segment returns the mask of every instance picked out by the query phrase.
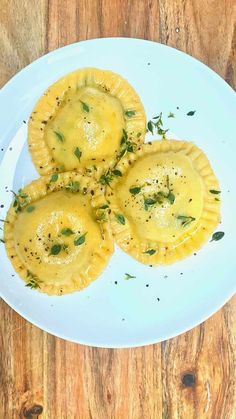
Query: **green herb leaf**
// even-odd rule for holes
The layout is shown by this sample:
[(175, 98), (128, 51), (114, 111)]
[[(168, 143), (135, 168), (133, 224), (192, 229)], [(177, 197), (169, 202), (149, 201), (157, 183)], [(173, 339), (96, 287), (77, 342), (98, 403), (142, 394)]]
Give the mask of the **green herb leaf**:
[(120, 170), (116, 169), (111, 172), (117, 177), (121, 177), (122, 176), (122, 172)]
[(76, 239), (74, 240), (74, 244), (75, 246), (79, 246), (83, 244), (85, 241), (85, 237), (86, 239), (87, 232), (85, 233)]
[(80, 103), (81, 101), (83, 111), (89, 113), (90, 109), (89, 105), (86, 103), (80, 100)]
[(129, 274), (130, 273), (125, 273), (125, 278), (123, 279), (127, 280), (136, 278), (137, 277)]
[(140, 193), (141, 189), (141, 187), (135, 186), (134, 186), (130, 188), (129, 191), (132, 195), (136, 195)]
[(62, 132), (58, 131), (54, 131), (55, 136), (56, 135), (58, 142), (63, 143), (65, 140), (64, 134)]
[(128, 111), (124, 111), (126, 112), (124, 113), (126, 117), (130, 118), (130, 117), (134, 116), (136, 112), (132, 110), (126, 110)]
[(0, 242), (3, 243), (5, 243), (4, 239), (0, 238)]
[(147, 128), (149, 132), (150, 131), (152, 134), (153, 135), (154, 134), (153, 127), (153, 123), (150, 119), (147, 124)]
[(27, 212), (30, 213), (34, 211), (35, 210), (35, 206), (28, 206), (26, 209)]
[(121, 214), (116, 213), (115, 216), (116, 219), (119, 224), (124, 225), (125, 225), (125, 217)]
[(52, 175), (50, 179), (50, 182), (56, 182), (58, 179), (58, 175), (59, 174), (56, 173), (52, 174)]
[(62, 249), (62, 245), (60, 244), (56, 244), (52, 246), (50, 251), (50, 255), (58, 255)]
[(82, 153), (80, 149), (78, 148), (80, 147), (76, 147), (76, 149), (74, 151), (75, 156), (80, 160)]
[(73, 181), (69, 183), (65, 188), (69, 190), (74, 193), (79, 191), (80, 189), (80, 183), (77, 181)]
[(218, 241), (224, 237), (225, 233), (221, 231), (217, 231), (219, 232), (215, 232), (212, 236), (211, 242), (212, 241)]
[(191, 223), (191, 222), (195, 221), (195, 218), (191, 216), (188, 216), (180, 215), (176, 217), (178, 218), (176, 219), (181, 220), (181, 224), (184, 228), (185, 227)]
[(27, 271), (27, 275), (28, 281), (26, 285), (26, 287), (28, 287), (32, 289), (35, 289), (40, 288), (40, 283), (42, 282), (38, 277), (34, 275), (28, 270)]
[(137, 138), (140, 138), (142, 134), (140, 133), (142, 132), (138, 132), (137, 134)]
[(100, 178), (99, 182), (103, 185), (110, 185), (110, 184), (112, 181), (114, 177), (114, 173), (111, 172), (111, 170), (108, 170), (106, 174), (103, 174)]
[(196, 110), (194, 111), (189, 111), (187, 114), (187, 116), (193, 116), (195, 114)]
[(156, 252), (156, 250), (154, 249), (148, 249), (143, 253), (150, 255), (151, 256), (155, 254)]
[(75, 234), (70, 228), (64, 228), (61, 230), (61, 234), (65, 236), (69, 236)]
[(175, 196), (170, 190), (169, 192), (166, 198), (167, 198), (167, 199), (171, 205), (173, 205), (175, 201)]
[(101, 206), (100, 205), (99, 209), (103, 209), (102, 210), (110, 208), (109, 207), (109, 205), (107, 204), (105, 204)]
[(174, 113), (170, 112), (168, 116), (168, 118), (174, 118), (175, 117)]
[(156, 204), (158, 201), (156, 197), (155, 198), (145, 197), (144, 198), (144, 207), (146, 211), (150, 208), (148, 207), (150, 207)]
[(221, 192), (222, 191), (212, 189), (208, 191), (211, 193), (214, 194), (220, 194)]

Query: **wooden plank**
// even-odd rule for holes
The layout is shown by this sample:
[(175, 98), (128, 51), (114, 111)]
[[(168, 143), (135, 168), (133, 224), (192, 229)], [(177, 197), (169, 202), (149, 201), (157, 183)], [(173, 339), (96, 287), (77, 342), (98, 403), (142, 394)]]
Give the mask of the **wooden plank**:
[[(236, 296), (226, 306), (202, 325), (179, 337), (160, 344), (142, 348), (119, 350), (96, 349), (69, 343), (41, 331), (24, 320), (1, 301), (0, 306), (0, 418), (78, 419), (147, 419), (236, 419), (235, 369), (236, 349), (235, 327), (236, 321)], [(209, 65), (235, 87), (235, 2), (231, 0), (214, 1), (206, 0), (165, 0), (159, 1), (145, 0), (79, 0), (2, 0), (0, 19), (0, 85), (7, 81), (14, 73), (45, 52), (78, 40), (107, 36), (129, 36), (154, 40), (176, 47), (191, 54)]]

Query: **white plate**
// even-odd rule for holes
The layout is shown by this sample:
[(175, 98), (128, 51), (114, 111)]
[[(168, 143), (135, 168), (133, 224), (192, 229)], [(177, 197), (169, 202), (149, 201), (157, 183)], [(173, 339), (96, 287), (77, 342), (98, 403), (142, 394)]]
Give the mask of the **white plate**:
[[(222, 193), (222, 223), (218, 229), (225, 231), (225, 236), (221, 241), (208, 243), (197, 254), (171, 266), (156, 268), (147, 267), (137, 262), (117, 248), (107, 268), (101, 277), (84, 291), (60, 297), (50, 297), (25, 287), (23, 282), (15, 273), (5, 253), (4, 245), (1, 246), (0, 294), (7, 303), (30, 322), (53, 334), (69, 340), (95, 346), (110, 347), (131, 347), (158, 342), (177, 335), (197, 325), (218, 310), (232, 295), (235, 289), (236, 262), (235, 253), (236, 227), (235, 217), (236, 199), (236, 172), (235, 168), (236, 144), (236, 129), (235, 125), (236, 103), (234, 92), (220, 77), (207, 67), (189, 56), (174, 49), (156, 43), (134, 39), (111, 38), (81, 42), (54, 51), (32, 63), (7, 83), (0, 93), (0, 136), (1, 140), (0, 161), (0, 199), (5, 208), (1, 208), (0, 218), (4, 218), (12, 197), (9, 189), (16, 190), (38, 176), (27, 150), (27, 126), (22, 120), (27, 120), (34, 104), (48, 86), (63, 75), (78, 68), (89, 66), (113, 70), (128, 79), (142, 99), (148, 119), (162, 111), (164, 118), (164, 126), (170, 130), (174, 137), (193, 141), (206, 152), (220, 181)], [(138, 278), (128, 281), (124, 280), (124, 273), (130, 273)], [(170, 110), (176, 114), (175, 118), (166, 118)], [(185, 115), (192, 110), (197, 110), (194, 116)]]

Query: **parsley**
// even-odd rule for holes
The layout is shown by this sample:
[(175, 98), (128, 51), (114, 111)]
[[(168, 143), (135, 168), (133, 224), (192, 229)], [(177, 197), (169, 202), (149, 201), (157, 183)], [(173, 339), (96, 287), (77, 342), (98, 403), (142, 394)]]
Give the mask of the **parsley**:
[(85, 233), (76, 239), (74, 240), (74, 244), (75, 246), (79, 246), (83, 244), (85, 241), (85, 237), (86, 239), (87, 232)]
[(137, 134), (137, 138), (140, 138), (142, 134), (140, 133), (142, 132), (138, 132)]
[(109, 207), (109, 205), (107, 204), (105, 204), (101, 206), (100, 205), (99, 209), (103, 209), (102, 210), (110, 208)]
[(69, 183), (65, 188), (74, 193), (74, 192), (78, 192), (80, 189), (80, 183), (77, 181), (73, 181)]
[(86, 103), (80, 100), (80, 103), (81, 101), (83, 111), (89, 113), (90, 109), (89, 105)]
[(50, 252), (49, 256), (50, 255), (58, 255), (62, 249), (62, 245), (60, 244), (56, 244), (52, 246)]
[(174, 118), (175, 116), (175, 114), (171, 112), (170, 112), (168, 116), (168, 118)]
[(64, 228), (61, 230), (61, 234), (65, 236), (69, 236), (75, 234), (70, 228)]
[(148, 249), (143, 253), (146, 254), (147, 254), (151, 256), (155, 254), (156, 252), (156, 250), (154, 249)]
[(195, 114), (196, 110), (194, 111), (189, 111), (187, 114), (187, 116), (193, 116)]
[(137, 277), (129, 274), (130, 273), (125, 273), (125, 275), (124, 279), (127, 280), (136, 278)]
[(222, 192), (217, 190), (212, 189), (208, 191), (213, 194), (219, 194)]
[(218, 241), (224, 237), (225, 233), (221, 231), (217, 231), (219, 232), (215, 232), (212, 236), (211, 242), (212, 241)]
[(153, 135), (154, 134), (153, 127), (154, 129), (154, 125), (152, 121), (150, 119), (147, 124), (147, 128), (149, 132), (150, 131), (152, 134)]
[(74, 155), (79, 159), (79, 162), (82, 154), (82, 153), (80, 149), (78, 148), (80, 147), (76, 147), (74, 151)]
[(136, 195), (140, 193), (141, 189), (141, 187), (135, 186), (134, 186), (130, 188), (129, 191), (132, 195)]
[(35, 210), (35, 206), (28, 206), (26, 210), (29, 214), (30, 213), (34, 211)]
[(59, 174), (56, 173), (52, 174), (52, 175), (50, 179), (50, 182), (56, 182), (58, 179), (58, 175)]
[(58, 131), (54, 131), (55, 136), (56, 135), (58, 142), (63, 143), (65, 140), (64, 134), (62, 132)]
[(176, 217), (178, 218), (176, 219), (181, 220), (181, 224), (184, 228), (185, 227), (191, 223), (191, 222), (195, 221), (195, 218), (191, 216), (188, 216), (180, 215)]
[(126, 110), (128, 111), (124, 111), (126, 112), (124, 113), (126, 117), (130, 118), (130, 117), (134, 116), (136, 112), (132, 110)]
[(115, 216), (116, 219), (119, 224), (124, 225), (125, 225), (125, 217), (121, 214), (116, 213)]
[(5, 243), (4, 239), (0, 238), (0, 242), (3, 243)]

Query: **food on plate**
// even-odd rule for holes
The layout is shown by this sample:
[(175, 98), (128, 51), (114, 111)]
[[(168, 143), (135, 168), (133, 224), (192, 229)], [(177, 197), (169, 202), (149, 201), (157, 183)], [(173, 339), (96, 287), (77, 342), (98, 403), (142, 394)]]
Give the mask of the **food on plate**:
[(219, 184), (207, 158), (200, 149), (190, 142), (171, 140), (164, 140), (146, 144), (138, 149), (136, 153), (124, 157), (119, 163), (116, 169), (120, 171), (121, 176), (113, 178), (112, 189), (107, 187), (106, 196), (112, 210), (111, 219), (111, 224), (116, 242), (123, 250), (141, 262), (147, 264), (168, 264), (182, 259), (191, 254), (202, 246), (211, 236), (219, 221)]
[(146, 119), (143, 106), (136, 92), (126, 80), (119, 75), (110, 71), (93, 68), (83, 68), (68, 74), (51, 85), (38, 101), (31, 115), (28, 130), (28, 138), (29, 150), (36, 168), (41, 175), (52, 173), (86, 168), (89, 173), (96, 171), (98, 176), (105, 169), (113, 166), (119, 158), (127, 152), (132, 152), (137, 146), (143, 143), (146, 130)]
[(113, 251), (113, 242), (107, 220), (107, 205), (104, 199), (104, 187), (96, 185), (92, 179), (83, 174), (72, 172), (66, 172), (59, 174), (51, 174), (34, 181), (18, 192), (15, 196), (14, 201), (8, 212), (5, 222), (4, 236), (7, 253), (15, 269), (24, 280), (28, 287), (34, 288), (51, 295), (60, 295), (82, 289), (98, 277), (105, 267)]

